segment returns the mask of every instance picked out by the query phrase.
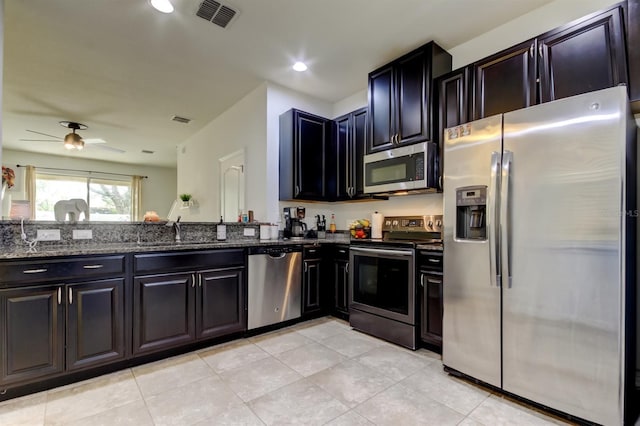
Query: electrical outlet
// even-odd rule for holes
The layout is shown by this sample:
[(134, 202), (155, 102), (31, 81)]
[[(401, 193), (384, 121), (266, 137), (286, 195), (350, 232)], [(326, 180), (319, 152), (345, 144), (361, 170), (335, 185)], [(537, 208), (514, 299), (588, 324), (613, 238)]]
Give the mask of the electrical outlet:
[(57, 241), (61, 239), (60, 236), (60, 230), (58, 229), (38, 229), (37, 232), (37, 240), (42, 241)]
[(75, 239), (92, 239), (92, 230), (90, 229), (81, 230), (77, 229), (79, 230), (73, 230), (72, 233), (72, 238)]
[(255, 236), (256, 231), (255, 228), (244, 228), (243, 236)]

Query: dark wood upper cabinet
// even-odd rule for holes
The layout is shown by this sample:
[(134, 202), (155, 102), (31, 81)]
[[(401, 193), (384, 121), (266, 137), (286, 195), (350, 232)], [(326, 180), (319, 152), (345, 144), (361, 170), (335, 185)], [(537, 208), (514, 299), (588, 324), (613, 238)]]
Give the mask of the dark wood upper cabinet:
[(593, 16), (584, 18), (578, 22), (538, 37), (538, 49), (541, 102), (545, 102), (628, 83), (623, 25), (622, 8), (617, 7)]
[(536, 83), (537, 77), (537, 67), (536, 40), (530, 40), (474, 63), (474, 119), (478, 119), (527, 107), (537, 103), (537, 87)]
[(331, 183), (335, 188), (334, 200), (348, 200), (363, 194), (364, 190), (363, 177), (363, 161), (368, 129), (368, 115), (367, 108), (362, 108), (335, 119), (333, 127), (334, 139), (332, 147), (335, 166), (335, 180)]
[(640, 0), (628, 0), (627, 6), (626, 23), (626, 34), (628, 71), (629, 79), (629, 88), (630, 98), (634, 112), (640, 112)]
[[(441, 177), (444, 164), (443, 147), (444, 136), (443, 135), (445, 129), (451, 127), (470, 121), (471, 115), (471, 109), (469, 99), (470, 93), (470, 79), (471, 67), (466, 67), (451, 72), (439, 77), (436, 81), (436, 87), (438, 94), (438, 111), (437, 134), (433, 138), (438, 141), (438, 150), (437, 175)], [(441, 189), (441, 180), (438, 178), (438, 188)]]
[(409, 144), (432, 140), (433, 90), (432, 79), (451, 70), (451, 56), (435, 43), (431, 42), (369, 73), (368, 102), (370, 136), (368, 140), (366, 152), (371, 153), (388, 149), (396, 145)]
[[(623, 3), (605, 11), (592, 14), (541, 35), (536, 38), (500, 52), (474, 64), (474, 109), (473, 118), (477, 119), (579, 94), (628, 83), (624, 22), (625, 7), (628, 12), (637, 7), (636, 0), (629, 4)], [(636, 28), (629, 28), (628, 41), (636, 32)], [(632, 84), (630, 94), (633, 101), (634, 88)], [(635, 56), (631, 55), (630, 60), (640, 60)], [(629, 44), (630, 52), (635, 45)], [(640, 64), (633, 64), (640, 69)]]
[(307, 200), (327, 200), (329, 196), (326, 183), (327, 163), (326, 157), (327, 145), (330, 141), (330, 120), (301, 111), (293, 109), (286, 112), (280, 116), (280, 189), (279, 196), (280, 200), (302, 199)]

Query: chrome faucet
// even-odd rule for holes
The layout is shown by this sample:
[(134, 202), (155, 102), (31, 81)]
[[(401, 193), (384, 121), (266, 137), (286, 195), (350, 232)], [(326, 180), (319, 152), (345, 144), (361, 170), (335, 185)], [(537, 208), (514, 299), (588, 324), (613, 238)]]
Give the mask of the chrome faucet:
[(175, 241), (176, 243), (180, 243), (181, 241), (181, 232), (180, 223), (181, 216), (178, 216), (175, 222), (173, 222), (173, 226), (175, 233)]

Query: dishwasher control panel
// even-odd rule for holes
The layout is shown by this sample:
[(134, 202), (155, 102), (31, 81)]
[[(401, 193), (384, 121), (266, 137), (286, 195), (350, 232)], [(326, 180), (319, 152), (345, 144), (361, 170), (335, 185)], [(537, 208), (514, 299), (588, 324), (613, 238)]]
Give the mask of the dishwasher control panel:
[(269, 246), (249, 247), (248, 255), (258, 255), (263, 254), (276, 255), (284, 253), (301, 252), (303, 247), (300, 245), (286, 245), (284, 246)]

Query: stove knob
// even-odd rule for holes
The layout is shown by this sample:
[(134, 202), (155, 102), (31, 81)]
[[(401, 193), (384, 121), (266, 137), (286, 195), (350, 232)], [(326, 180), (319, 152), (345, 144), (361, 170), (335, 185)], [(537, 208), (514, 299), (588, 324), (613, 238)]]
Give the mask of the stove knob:
[(398, 226), (399, 224), (398, 220), (393, 220), (392, 225), (394, 226)]
[(429, 220), (428, 223), (427, 227), (428, 229), (432, 229), (433, 227), (433, 221)]
[(436, 227), (440, 228), (441, 226), (442, 228), (442, 221), (440, 220), (436, 220)]

